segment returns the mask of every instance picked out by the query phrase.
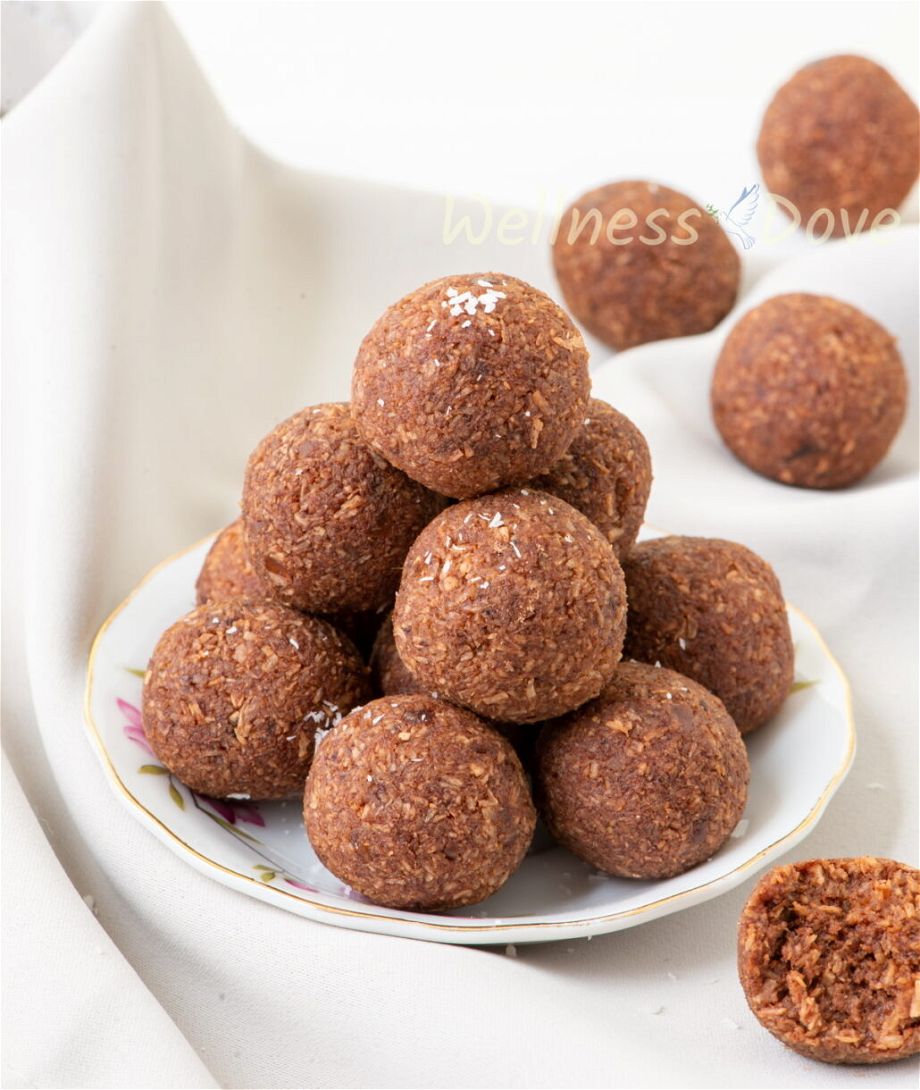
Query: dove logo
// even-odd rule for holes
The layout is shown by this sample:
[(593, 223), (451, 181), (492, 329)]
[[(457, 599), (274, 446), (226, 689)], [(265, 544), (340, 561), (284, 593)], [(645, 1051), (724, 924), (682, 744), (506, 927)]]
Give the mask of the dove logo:
[(711, 205), (706, 205), (706, 210), (722, 227), (726, 234), (738, 240), (745, 251), (750, 249), (755, 244), (755, 237), (746, 229), (757, 209), (760, 193), (760, 185), (756, 183), (743, 189), (740, 195), (728, 211), (723, 211)]
[[(900, 217), (895, 209), (888, 208), (881, 211), (869, 223), (869, 209), (864, 209), (854, 222), (847, 208), (840, 209), (840, 230), (837, 229), (837, 220), (831, 208), (821, 208), (815, 211), (803, 226), (800, 210), (784, 196), (764, 191), (763, 195), (767, 201), (767, 220), (762, 226), (761, 241), (766, 244), (775, 244), (794, 234), (801, 226), (807, 241), (820, 244), (837, 234), (848, 239), (857, 235), (874, 234), (879, 237), (889, 228), (900, 223)], [(748, 227), (758, 208), (762, 194), (760, 185), (756, 183), (743, 188), (740, 195), (726, 212), (710, 204), (705, 209), (744, 250), (748, 250), (755, 244), (755, 238)], [(785, 225), (778, 234), (769, 230), (779, 209), (789, 218), (784, 221)]]

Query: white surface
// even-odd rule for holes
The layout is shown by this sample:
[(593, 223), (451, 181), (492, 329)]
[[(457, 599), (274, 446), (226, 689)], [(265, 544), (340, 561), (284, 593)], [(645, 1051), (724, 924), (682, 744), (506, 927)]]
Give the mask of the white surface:
[[(398, 940), (323, 927), (245, 898), (197, 875), (142, 829), (112, 798), (79, 721), (86, 654), (100, 621), (151, 564), (230, 518), (246, 453), (269, 425), (309, 398), (343, 394), (355, 344), (384, 303), (436, 272), (496, 264), (550, 286), (542, 251), (492, 247), (445, 251), (440, 242), (441, 200), (277, 170), (238, 141), (159, 8), (139, 4), (109, 10), (3, 124), (4, 154), (4, 750), (24, 792), (4, 791), (4, 858), (17, 860), (5, 883), (4, 1006), (4, 1082), (10, 1086), (810, 1086), (915, 1086), (916, 1065), (858, 1070), (825, 1068), (790, 1054), (753, 1023), (734, 976), (734, 927), (749, 883), (708, 905), (594, 941), (520, 948), (516, 956)], [(808, 843), (808, 854), (877, 853), (913, 861), (916, 849), (916, 485), (911, 475), (884, 471), (855, 490), (822, 497), (777, 488), (767, 508), (751, 499), (726, 510), (713, 502), (740, 472), (727, 455), (692, 493), (680, 468), (695, 441), (716, 443), (704, 421), (665, 416), (661, 399), (636, 421), (651, 434), (657, 474), (651, 518), (677, 531), (717, 531), (762, 551), (780, 572), (786, 594), (811, 614), (854, 683), (860, 750), (852, 773)], [(916, 299), (916, 263), (884, 268), (884, 288), (909, 316)], [(96, 996), (115, 997), (124, 1021), (112, 1019)], [(789, 40), (796, 43), (800, 5), (786, 15)], [(531, 86), (546, 80), (546, 65), (534, 65)], [(878, 4), (861, 15), (870, 37)], [(92, 896), (99, 922), (87, 913), (82, 896)]]
[(750, 792), (741, 823), (714, 857), (681, 875), (653, 883), (604, 877), (539, 833), (526, 860), (502, 889), (482, 903), (446, 914), (420, 914), (383, 908), (366, 902), (324, 868), (304, 835), (300, 800), (221, 806), (188, 790), (163, 768), (144, 739), (140, 711), (142, 682), (137, 667), (148, 662), (162, 631), (195, 605), (194, 583), (213, 538), (208, 538), (152, 571), (108, 620), (94, 644), (87, 687), (86, 722), (114, 793), (135, 817), (192, 867), (234, 889), (321, 923), (381, 934), (460, 944), (497, 944), (560, 941), (631, 928), (718, 896), (753, 876), (811, 832), (852, 763), (856, 740), (847, 683), (814, 629), (798, 611), (789, 611), (796, 656), (796, 679), (805, 686), (790, 696), (779, 715), (747, 740), (751, 766)]

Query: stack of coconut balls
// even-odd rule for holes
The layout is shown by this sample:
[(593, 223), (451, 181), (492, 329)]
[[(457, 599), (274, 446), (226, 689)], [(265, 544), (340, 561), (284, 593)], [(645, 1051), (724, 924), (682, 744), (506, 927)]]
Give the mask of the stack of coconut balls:
[(143, 715), (148, 739), (162, 762), (193, 790), (215, 797), (273, 799), (304, 791), (305, 828), (319, 859), (341, 880), (378, 905), (437, 911), (476, 903), (492, 894), (514, 873), (530, 847), (538, 812), (557, 841), (606, 874), (650, 880), (679, 874), (717, 853), (744, 811), (750, 769), (742, 736), (773, 716), (791, 688), (794, 651), (779, 583), (769, 565), (744, 547), (722, 540), (668, 537), (635, 545), (652, 482), (648, 447), (638, 429), (612, 406), (590, 398), (587, 350), (569, 316), (545, 294), (513, 277), (493, 273), (447, 277), (425, 285), (387, 309), (360, 345), (350, 403), (307, 407), (269, 432), (248, 459), (240, 519), (216, 538), (197, 583), (199, 606), (165, 632), (154, 653), (144, 684)]

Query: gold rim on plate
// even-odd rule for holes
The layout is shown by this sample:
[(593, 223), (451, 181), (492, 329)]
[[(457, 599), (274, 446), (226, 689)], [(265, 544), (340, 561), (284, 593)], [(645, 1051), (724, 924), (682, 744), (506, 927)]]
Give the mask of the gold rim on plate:
[(372, 921), (389, 921), (408, 927), (469, 935), (510, 930), (547, 930), (592, 927), (648, 913), (718, 886), (750, 869), (767, 855), (795, 842), (815, 823), (849, 770), (855, 753), (856, 734), (849, 680), (818, 629), (804, 612), (787, 602), (787, 607), (809, 628), (840, 680), (843, 689), (848, 730), (847, 750), (842, 762), (802, 821), (791, 830), (730, 871), (699, 885), (637, 907), (619, 912), (570, 920), (535, 922), (473, 922), (463, 925), (391, 916), (328, 905), (265, 883), (213, 860), (188, 844), (135, 797), (119, 775), (93, 717), (92, 706), (95, 660), (101, 642), (115, 619), (131, 604), (142, 588), (161, 572), (214, 537), (212, 533), (159, 562), (140, 581), (126, 598), (115, 607), (98, 630), (90, 649), (84, 700), (84, 721), (110, 779), (126, 800), (164, 835), (200, 862), (239, 881), (250, 884), (259, 891), (259, 899), (284, 898), (328, 914)]

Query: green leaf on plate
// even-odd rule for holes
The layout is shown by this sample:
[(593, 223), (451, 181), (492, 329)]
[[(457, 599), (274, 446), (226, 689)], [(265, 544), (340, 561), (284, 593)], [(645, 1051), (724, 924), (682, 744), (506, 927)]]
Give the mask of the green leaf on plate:
[(181, 794), (175, 786), (174, 784), (170, 783), (169, 788), (169, 794), (172, 800), (181, 810), (185, 810), (185, 802)]
[(276, 876), (276, 872), (271, 870), (266, 870), (261, 873), (260, 877), (263, 882), (268, 883), (272, 882)]
[(812, 680), (798, 680), (794, 682), (790, 689), (790, 694), (798, 692), (818, 684), (818, 679)]
[(147, 671), (144, 669), (125, 667), (126, 672), (135, 676), (143, 680), (145, 677)]
[(139, 772), (143, 774), (156, 775), (167, 775), (168, 771), (165, 767), (154, 764), (146, 764), (139, 767)]

